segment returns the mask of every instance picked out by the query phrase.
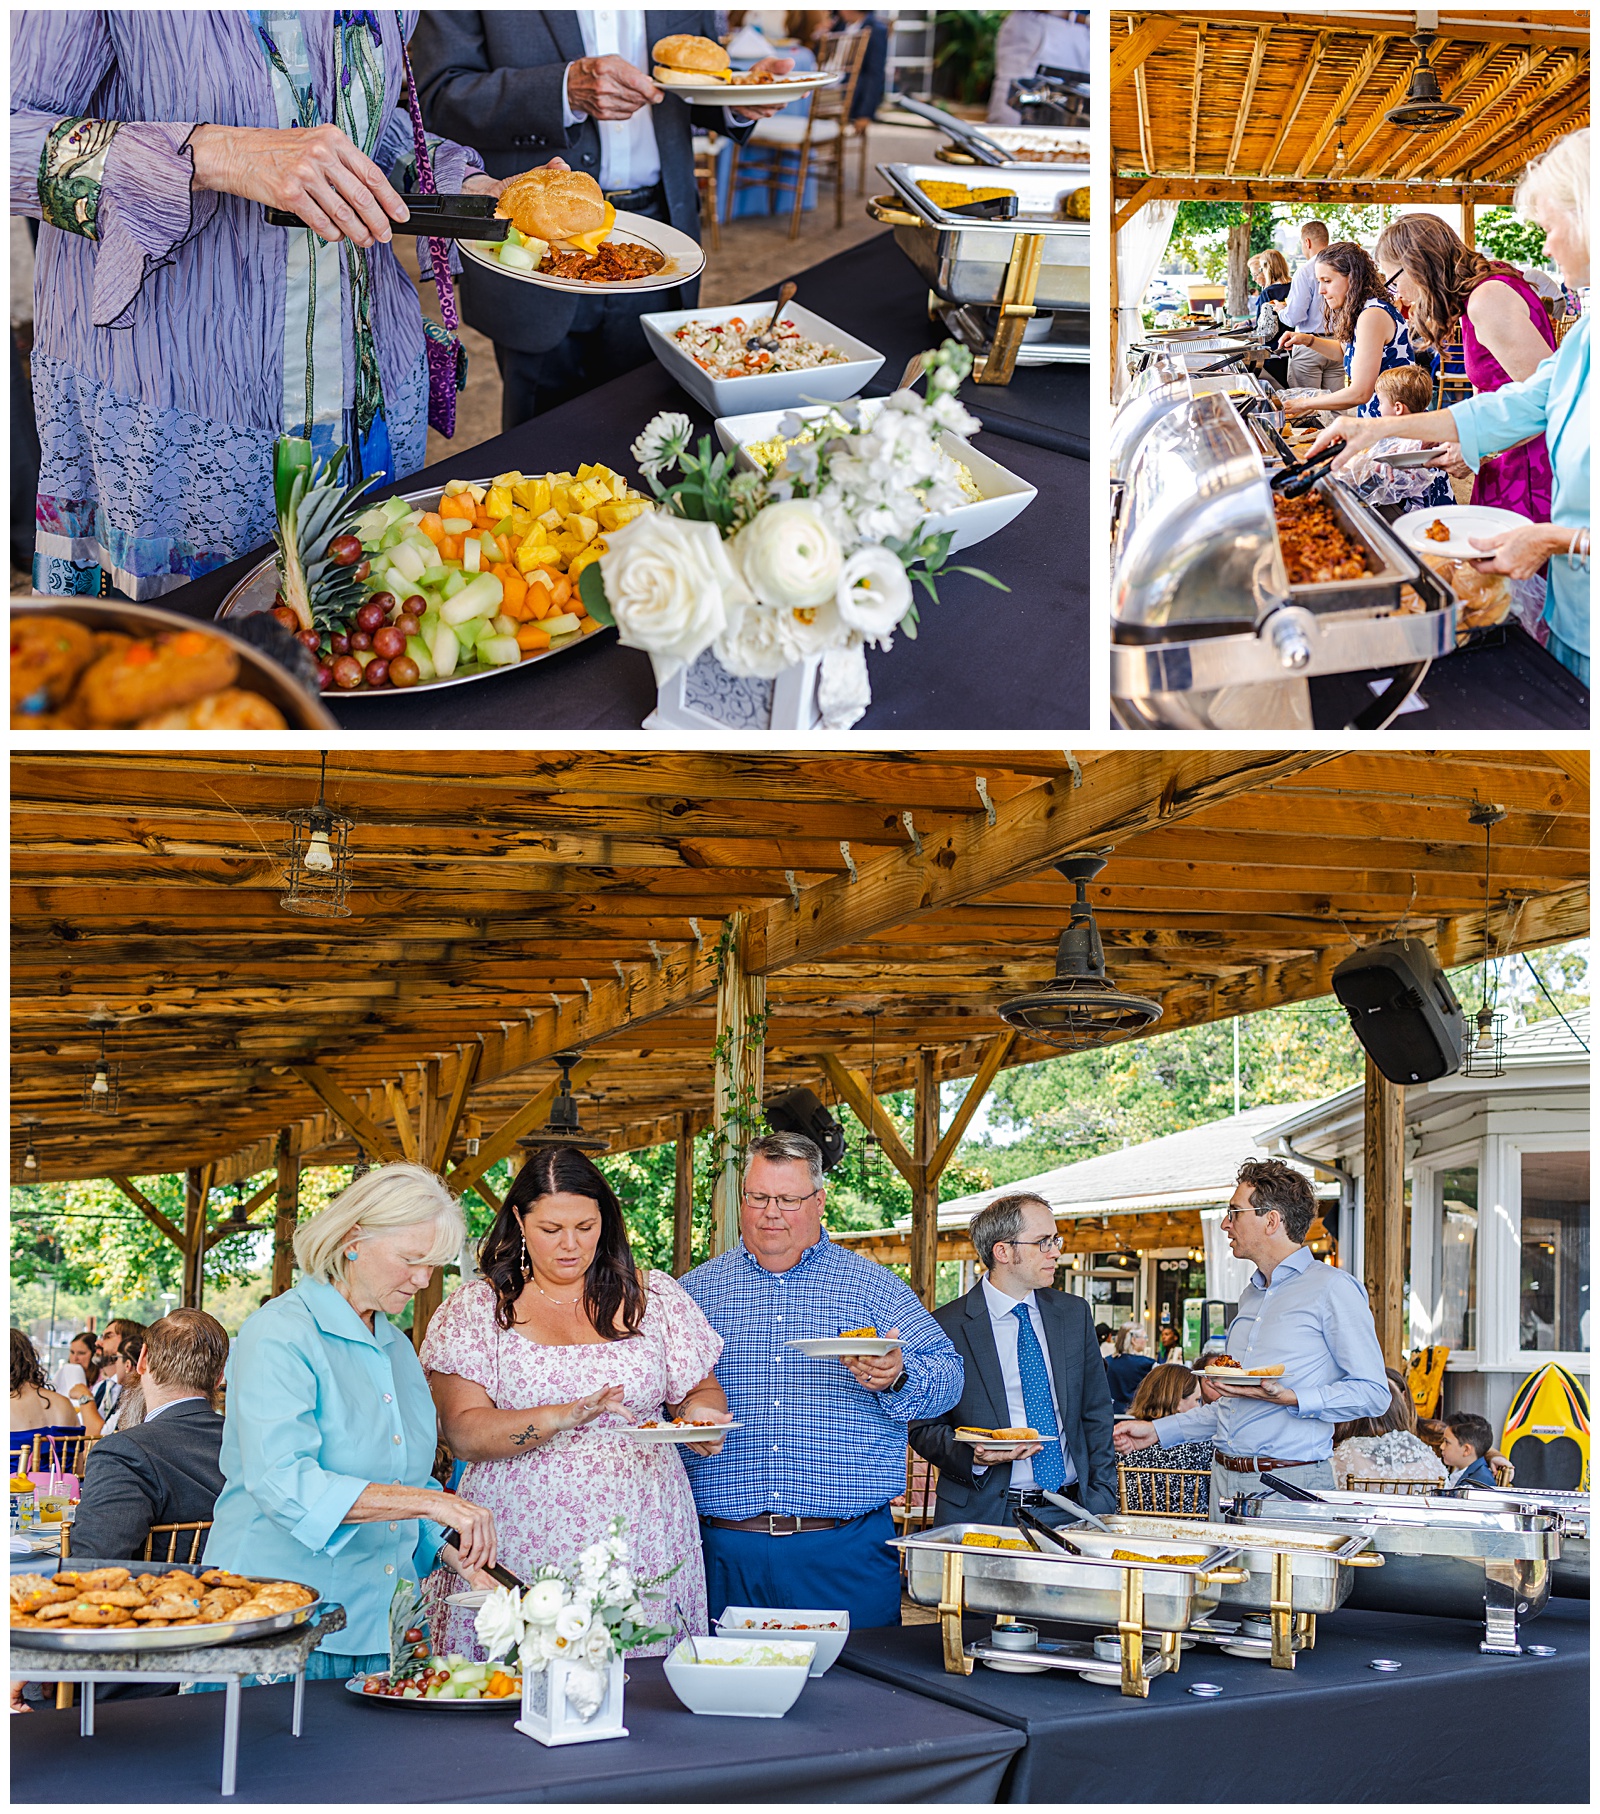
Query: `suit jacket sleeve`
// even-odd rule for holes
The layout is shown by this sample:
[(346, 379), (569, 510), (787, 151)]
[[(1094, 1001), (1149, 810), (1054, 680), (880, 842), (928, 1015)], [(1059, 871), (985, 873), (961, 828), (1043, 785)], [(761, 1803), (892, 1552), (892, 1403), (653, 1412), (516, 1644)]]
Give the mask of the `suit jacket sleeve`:
[[(937, 1418), (914, 1421), (908, 1426), (908, 1441), (914, 1451), (938, 1470), (940, 1475), (969, 1488), (977, 1484), (972, 1469), (973, 1452), (969, 1445), (956, 1443), (953, 1436), (957, 1414), (962, 1400), (958, 1401)], [(934, 1313), (934, 1319), (950, 1340), (962, 1367), (965, 1384), (970, 1387), (970, 1356), (959, 1320), (949, 1314), (951, 1307), (947, 1305)], [(954, 1301), (958, 1308), (964, 1304), (963, 1298)]]
[(142, 1452), (129, 1445), (126, 1451), (114, 1438), (96, 1445), (90, 1452), (81, 1491), (79, 1509), (70, 1534), (73, 1556), (121, 1559), (138, 1557), (156, 1517), (157, 1498)]
[(566, 63), (559, 61), (528, 68), (491, 68), (479, 12), (433, 9), (423, 12), (411, 48), (425, 121), (429, 130), (483, 151), (512, 152), (534, 139), (560, 150), (573, 141), (564, 121), (562, 94)]
[(1084, 1485), (1083, 1502), (1091, 1511), (1114, 1509), (1118, 1502), (1116, 1459), (1113, 1443), (1113, 1411), (1111, 1394), (1091, 1316), (1082, 1318), (1082, 1424), (1089, 1462), (1089, 1479)]

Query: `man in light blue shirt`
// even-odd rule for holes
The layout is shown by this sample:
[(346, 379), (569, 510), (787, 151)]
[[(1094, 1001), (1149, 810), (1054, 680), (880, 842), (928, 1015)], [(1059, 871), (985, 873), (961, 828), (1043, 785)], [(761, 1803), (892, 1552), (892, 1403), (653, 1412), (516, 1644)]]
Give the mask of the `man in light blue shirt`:
[(1271, 1472), (1303, 1487), (1335, 1487), (1331, 1461), (1334, 1425), (1380, 1414), (1390, 1407), (1390, 1387), (1364, 1287), (1351, 1274), (1318, 1261), (1304, 1244), (1318, 1209), (1307, 1178), (1278, 1159), (1244, 1163), (1223, 1224), (1235, 1257), (1254, 1261), (1257, 1270), (1243, 1292), (1227, 1338), (1227, 1352), (1243, 1368), (1279, 1366), (1282, 1372), (1266, 1378), (1203, 1381), (1201, 1408), (1154, 1420), (1119, 1423), (1114, 1437), (1118, 1452), (1209, 1439), (1214, 1443), (1210, 1502), (1214, 1513), (1235, 1493), (1260, 1491), (1262, 1474)]
[[(1327, 314), (1317, 281), (1317, 257), (1330, 243), (1329, 229), (1321, 220), (1307, 220), (1300, 229), (1303, 261), (1292, 277), (1289, 294), (1277, 311), (1284, 329), (1322, 335), (1328, 332)], [(1289, 388), (1337, 390), (1347, 383), (1342, 360), (1328, 360), (1313, 347), (1295, 347), (1289, 356), (1288, 379)]]

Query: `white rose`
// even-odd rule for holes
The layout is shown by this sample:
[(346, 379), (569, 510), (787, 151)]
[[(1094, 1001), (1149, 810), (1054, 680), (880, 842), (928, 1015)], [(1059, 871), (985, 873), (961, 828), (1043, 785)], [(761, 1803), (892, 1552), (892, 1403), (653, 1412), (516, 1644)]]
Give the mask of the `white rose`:
[(590, 1616), (588, 1609), (574, 1605), (565, 1607), (556, 1615), (555, 1632), (558, 1640), (563, 1640), (570, 1645), (582, 1637), (589, 1628)]
[(477, 1611), (474, 1622), (476, 1634), (485, 1647), (490, 1662), (505, 1656), (521, 1641), (523, 1625), (516, 1592), (501, 1588), (493, 1592)]
[(729, 548), (746, 584), (764, 604), (787, 609), (815, 609), (831, 602), (842, 556), (838, 541), (819, 510), (808, 499), (771, 505), (757, 514), (735, 537)]
[(590, 1629), (579, 1648), (584, 1660), (597, 1667), (607, 1665), (612, 1654), (612, 1636), (603, 1624), (596, 1622)]
[(555, 1619), (562, 1608), (566, 1598), (563, 1585), (559, 1580), (548, 1579), (536, 1582), (527, 1590), (523, 1603), (524, 1616), (540, 1623), (547, 1623)]
[(859, 549), (842, 566), (836, 589), (837, 610), (845, 627), (867, 640), (887, 644), (890, 634), (903, 618), (912, 601), (910, 581), (899, 558), (887, 548), (871, 545)]
[(598, 564), (622, 643), (650, 654), (659, 684), (693, 660), (725, 630), (727, 601), (743, 592), (715, 525), (652, 512), (640, 516), (612, 535)]

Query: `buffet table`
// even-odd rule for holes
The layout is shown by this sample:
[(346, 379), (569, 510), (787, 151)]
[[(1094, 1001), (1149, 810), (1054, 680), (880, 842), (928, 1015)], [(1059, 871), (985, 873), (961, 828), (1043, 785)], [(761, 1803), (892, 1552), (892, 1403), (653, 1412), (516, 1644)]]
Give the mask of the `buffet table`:
[[(1069, 1674), (1003, 1675), (980, 1665), (967, 1677), (945, 1674), (936, 1624), (852, 1632), (840, 1663), (859, 1674), (1019, 1728), (1029, 1741), (1003, 1786), (1002, 1800), (1101, 1804), (1234, 1802), (1585, 1801), (1588, 1790), (1589, 1623), (1587, 1602), (1563, 1598), (1523, 1629), (1523, 1642), (1555, 1647), (1553, 1658), (1485, 1656), (1476, 1647), (1482, 1628), (1464, 1621), (1343, 1610), (1318, 1622), (1316, 1649), (1301, 1654), (1292, 1673), (1224, 1654), (1209, 1644), (1184, 1652), (1178, 1676), (1157, 1676), (1146, 1700), (1130, 1699)], [(1206, 1700), (1186, 1692), (1198, 1680), (1221, 1685), (1223, 1694)], [(1403, 1668), (1387, 1675), (1368, 1667), (1375, 1657), (1399, 1660)], [(988, 1621), (967, 1620), (967, 1641), (988, 1636)], [(1064, 1627), (1047, 1635), (1090, 1635)]]
[[(244, 1799), (259, 1803), (535, 1802), (990, 1802), (1027, 1735), (1013, 1722), (955, 1710), (923, 1695), (835, 1669), (807, 1686), (790, 1713), (778, 1720), (696, 1717), (677, 1702), (656, 1659), (629, 1661), (624, 1738), (548, 1749), (513, 1729), (514, 1708), (486, 1711), (361, 1704), (339, 1681), (307, 1684), (303, 1737), (289, 1737), (290, 1687), (249, 1688), (242, 1696), (237, 1775)], [(80, 1739), (70, 1714), (38, 1713), (11, 1721), (13, 1801), (61, 1805), (218, 1801), (215, 1756), (224, 1696), (203, 1695), (102, 1706), (94, 1738)]]
[[(1039, 489), (1037, 499), (1006, 529), (957, 558), (1006, 582), (1008, 594), (954, 572), (941, 581), (938, 605), (919, 592), (919, 635), (897, 637), (891, 654), (868, 651), (874, 699), (860, 725), (861, 730), (1048, 729), (1089, 726), (1089, 541), (1091, 520), (1087, 368), (1055, 366), (1019, 371), (1011, 388), (964, 386), (961, 399), (987, 422), (973, 444)], [(650, 662), (642, 652), (620, 648), (609, 630), (555, 660), (514, 668), (473, 683), (413, 694), (392, 691), (332, 696), (325, 703), (352, 730), (638, 729), (656, 701)], [(578, 399), (404, 481), (396, 490), (516, 469), (540, 473), (598, 461), (633, 475), (632, 442), (657, 410), (681, 411), (710, 433), (710, 417), (653, 360)], [(937, 344), (919, 275), (886, 233), (799, 274), (797, 300), (885, 353), (885, 365), (867, 394), (888, 394), (912, 356)], [(263, 550), (163, 596), (161, 605), (209, 621), (231, 587), (270, 550)]]

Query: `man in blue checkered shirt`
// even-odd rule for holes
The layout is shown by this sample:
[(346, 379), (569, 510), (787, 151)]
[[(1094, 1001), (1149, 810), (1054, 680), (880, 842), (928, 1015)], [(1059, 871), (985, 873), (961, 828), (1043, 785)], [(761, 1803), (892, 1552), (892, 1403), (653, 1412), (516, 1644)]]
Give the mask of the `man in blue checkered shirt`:
[[(717, 1456), (684, 1455), (701, 1520), (711, 1619), (729, 1605), (849, 1611), (853, 1627), (900, 1623), (900, 1586), (890, 1502), (905, 1489), (908, 1424), (940, 1416), (962, 1396), (963, 1366), (954, 1346), (908, 1286), (894, 1272), (831, 1242), (821, 1224), (826, 1192), (819, 1148), (803, 1135), (786, 1132), (752, 1141), (744, 1188), (739, 1246), (688, 1273), (681, 1282), (726, 1344), (716, 1370), (736, 1423)], [(886, 1356), (843, 1359), (810, 1359), (786, 1343), (869, 1328), (899, 1341)]]

